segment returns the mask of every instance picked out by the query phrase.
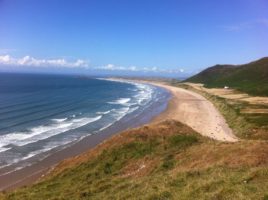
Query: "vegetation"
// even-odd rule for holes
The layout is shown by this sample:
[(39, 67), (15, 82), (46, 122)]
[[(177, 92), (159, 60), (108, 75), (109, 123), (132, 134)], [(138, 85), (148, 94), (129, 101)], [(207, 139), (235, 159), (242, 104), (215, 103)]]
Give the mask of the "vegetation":
[(227, 85), (232, 88), (245, 92), (252, 95), (264, 96), (268, 96), (268, 57), (266, 57), (254, 62), (248, 64), (235, 66), (233, 65), (217, 65), (209, 68), (190, 78), (184, 81), (187, 82), (202, 83), (207, 87), (211, 88), (215, 87), (219, 87), (221, 88)]
[(76, 199), (188, 199), (267, 199), (268, 191), (268, 143), (263, 141), (242, 141), (238, 143), (221, 143), (202, 137), (190, 128), (176, 121), (166, 121), (161, 123), (127, 131), (117, 135), (103, 143), (96, 148), (78, 157), (67, 160), (61, 163), (49, 174), (37, 184), (14, 191), (0, 194), (0, 199)]

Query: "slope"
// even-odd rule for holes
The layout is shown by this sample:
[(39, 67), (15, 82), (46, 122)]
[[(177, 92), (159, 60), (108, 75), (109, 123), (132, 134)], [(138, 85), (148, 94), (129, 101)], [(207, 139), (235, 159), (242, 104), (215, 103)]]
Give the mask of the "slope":
[(184, 81), (186, 82), (201, 83), (205, 84), (205, 87), (221, 87), (228, 86), (234, 88), (252, 95), (264, 96), (268, 96), (268, 57), (266, 57), (261, 59), (247, 64), (241, 65), (218, 65), (211, 67), (188, 79)]
[(51, 172), (37, 184), (11, 192), (0, 194), (0, 199), (114, 199), (268, 199), (268, 143), (263, 141), (242, 141), (235, 143), (227, 143), (217, 142), (201, 136), (190, 128), (178, 122), (171, 120), (126, 131), (113, 137), (92, 150), (77, 157), (62, 162)]

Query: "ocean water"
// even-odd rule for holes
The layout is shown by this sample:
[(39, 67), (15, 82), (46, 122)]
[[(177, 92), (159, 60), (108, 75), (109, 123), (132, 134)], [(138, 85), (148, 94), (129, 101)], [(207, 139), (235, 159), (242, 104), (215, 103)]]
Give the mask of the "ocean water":
[(113, 81), (109, 80), (74, 76), (46, 75), (16, 74), (0, 74), (0, 169), (14, 164), (21, 163), (25, 166), (31, 164), (26, 161), (35, 157), (40, 160), (54, 151), (75, 143), (88, 136), (95, 134), (101, 134), (101, 132), (108, 129), (117, 123), (131, 122), (131, 119), (142, 117), (154, 107), (162, 106), (163, 109), (169, 97), (169, 93), (162, 89), (154, 86), (143, 84), (124, 81)]

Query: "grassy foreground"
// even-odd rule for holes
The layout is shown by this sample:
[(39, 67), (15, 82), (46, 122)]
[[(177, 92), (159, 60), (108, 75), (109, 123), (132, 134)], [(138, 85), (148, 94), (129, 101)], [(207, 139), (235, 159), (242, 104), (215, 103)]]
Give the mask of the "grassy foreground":
[(10, 193), (0, 193), (0, 199), (79, 199), (150, 199), (154, 200), (161, 199), (246, 199), (268, 199), (268, 143), (264, 141), (243, 141), (236, 143), (220, 143), (201, 136), (188, 127), (176, 121), (166, 121), (161, 123), (126, 131), (113, 137), (92, 150), (77, 157), (62, 162), (47, 176), (38, 183), (32, 186), (19, 189)]

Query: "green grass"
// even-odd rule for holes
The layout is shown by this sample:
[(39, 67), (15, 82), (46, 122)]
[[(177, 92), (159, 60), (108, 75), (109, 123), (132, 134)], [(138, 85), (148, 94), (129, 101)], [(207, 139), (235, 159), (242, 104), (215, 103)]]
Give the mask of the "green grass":
[(256, 126), (265, 127), (268, 125), (268, 114), (244, 114), (247, 119), (250, 123), (254, 123)]
[[(193, 199), (224, 199), (228, 200), (249, 199), (263, 199), (267, 198), (268, 178), (267, 169), (255, 168), (257, 169), (247, 169), (245, 168), (233, 169), (221, 167), (216, 167), (205, 170), (184, 172), (173, 175), (169, 174), (164, 171), (158, 171), (147, 176), (141, 177), (137, 179), (114, 177), (87, 176), (83, 179), (84, 171), (92, 171), (87, 168), (76, 172), (80, 174), (80, 178), (73, 177), (69, 180), (63, 179), (57, 183), (55, 179), (45, 183), (37, 185), (30, 190), (25, 189), (20, 192), (9, 194), (6, 199), (93, 199), (167, 199), (180, 199), (184, 200)], [(252, 178), (256, 174), (262, 174), (256, 178)]]

